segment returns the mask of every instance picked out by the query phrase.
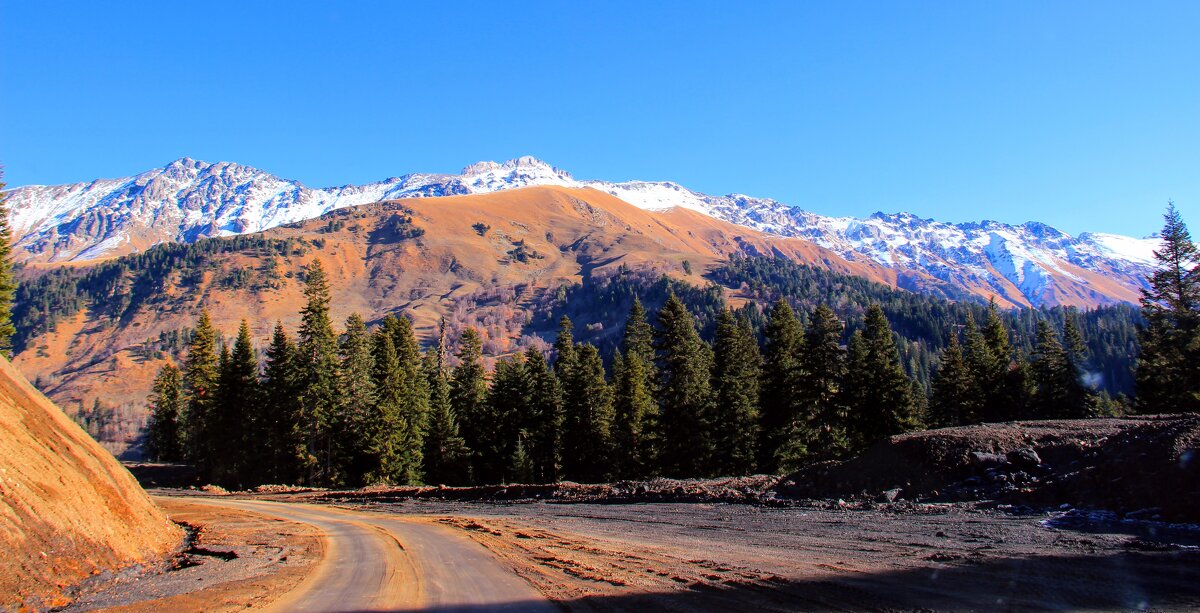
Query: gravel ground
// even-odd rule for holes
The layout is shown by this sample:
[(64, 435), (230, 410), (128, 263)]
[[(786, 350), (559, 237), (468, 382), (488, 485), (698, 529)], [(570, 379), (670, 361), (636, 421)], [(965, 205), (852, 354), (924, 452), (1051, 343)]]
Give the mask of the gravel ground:
[(461, 529), (506, 560), (513, 569), (571, 610), (720, 610), (736, 606), (768, 610), (1195, 610), (1200, 607), (1200, 528), (1179, 525), (1168, 531), (1155, 522), (1126, 523), (1108, 516), (1073, 512), (1041, 513), (968, 504), (865, 504), (852, 508), (824, 501), (786, 509), (737, 504), (560, 504), (543, 502), (516, 504), (411, 501), (399, 503), (353, 505), (378, 512), (432, 516)]

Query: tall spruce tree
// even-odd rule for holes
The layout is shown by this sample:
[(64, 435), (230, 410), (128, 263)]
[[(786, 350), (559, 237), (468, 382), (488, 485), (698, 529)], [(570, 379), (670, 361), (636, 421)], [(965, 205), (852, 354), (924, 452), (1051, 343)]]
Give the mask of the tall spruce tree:
[[(792, 425), (792, 436), (808, 436), (801, 446), (796, 446), (797, 451), (804, 448), (806, 460), (838, 458), (847, 451), (849, 444), (847, 438), (847, 409), (841, 388), (846, 375), (846, 354), (840, 343), (843, 331), (842, 323), (828, 306), (823, 304), (815, 308), (810, 317), (799, 358), (800, 372), (798, 395), (801, 407), (794, 418), (798, 423)], [(796, 468), (796, 453), (788, 453), (789, 468)]]
[(1038, 419), (1082, 418), (1088, 416), (1089, 405), (1087, 392), (1079, 382), (1078, 374), (1051, 325), (1043, 319), (1038, 321), (1036, 346), (1030, 367), (1034, 389), (1031, 401), (1031, 415)]
[(425, 479), (429, 484), (465, 485), (470, 482), (470, 472), (471, 452), (460, 435), (458, 421), (451, 405), (449, 381), (443, 366), (444, 360), (441, 356), (444, 350), (444, 324), (438, 347), (430, 347), (425, 356), (425, 371), (430, 391), (430, 403), (429, 422), (423, 448)]
[(428, 427), (430, 390), (428, 380), (424, 372), (423, 359), (418, 341), (409, 318), (401, 316), (395, 319), (395, 325), (384, 325), (392, 337), (400, 370), (401, 395), (400, 400), (400, 414), (409, 425), (410, 437), (408, 441), (406, 454), (417, 462), (415, 466), (420, 467), (425, 433)]
[(210, 448), (213, 454), (201, 467), (208, 466), (210, 478), (219, 484), (243, 487), (262, 477), (257, 471), (255, 451), (261, 443), (248, 439), (248, 434), (254, 431), (260, 397), (258, 363), (248, 322), (242, 319), (232, 350), (226, 345), (221, 351), (219, 386), (210, 421)]
[(187, 407), (182, 420), (182, 428), (185, 459), (198, 464), (207, 461), (215, 451), (211, 448), (211, 422), (217, 397), (220, 372), (220, 367), (217, 351), (217, 333), (212, 324), (208, 311), (203, 309), (192, 332), (183, 369), (183, 380)]
[(988, 422), (996, 422), (1017, 419), (1026, 413), (1025, 371), (1023, 362), (1014, 359), (1014, 353), (1008, 330), (1000, 316), (994, 297), (989, 301), (988, 314), (981, 332), (987, 348), (986, 361), (975, 375), (982, 389), (981, 420)]
[(340, 404), (338, 338), (333, 329), (330, 313), (330, 293), (327, 276), (319, 259), (315, 259), (305, 270), (305, 306), (302, 310), (297, 351), (297, 361), (301, 375), (298, 402), (300, 413), (299, 428), (304, 439), (305, 447), (301, 462), (306, 484), (313, 485), (339, 485), (343, 478), (339, 471), (336, 434)]
[(154, 381), (150, 404), (150, 416), (147, 429), (146, 443), (147, 453), (152, 459), (162, 462), (177, 462), (183, 459), (183, 452), (180, 434), (180, 417), (185, 408), (181, 371), (173, 364), (168, 362), (159, 371)]
[(759, 449), (759, 469), (766, 473), (778, 472), (782, 463), (791, 465), (797, 457), (807, 455), (807, 450), (795, 448), (795, 442), (804, 440), (807, 434), (795, 432), (795, 427), (800, 421), (801, 398), (800, 393), (803, 371), (800, 359), (804, 343), (804, 329), (786, 299), (780, 298), (769, 311), (767, 324), (764, 331), (765, 343), (763, 352), (764, 362), (760, 392), (761, 431)]
[(340, 467), (338, 471), (347, 485), (363, 485), (368, 475), (378, 477), (379, 458), (373, 447), (386, 423), (378, 418), (377, 409), (380, 399), (377, 393), (376, 366), (372, 338), (361, 315), (353, 313), (347, 319), (339, 344), (340, 365), (338, 369), (339, 407), (330, 422), (335, 442), (335, 462)]
[(761, 358), (755, 337), (748, 321), (736, 318), (730, 309), (725, 309), (719, 317), (716, 331), (714, 381), (717, 397), (712, 417), (713, 455), (711, 469), (715, 475), (744, 475), (753, 473), (757, 466), (757, 448), (759, 433), (759, 382), (761, 374)]
[(658, 325), (655, 336), (656, 345), (660, 358), (660, 383), (658, 396), (660, 408), (660, 448), (658, 462), (664, 475), (672, 477), (692, 477), (707, 474), (711, 465), (712, 443), (709, 420), (715, 398), (711, 385), (712, 359), (711, 348), (699, 337), (694, 316), (672, 292), (658, 313)]
[(957, 334), (951, 333), (947, 346), (941, 354), (940, 364), (933, 380), (933, 392), (930, 404), (930, 425), (938, 427), (950, 427), (975, 423), (974, 410), (978, 406), (977, 387), (971, 370), (967, 364)]
[(373, 466), (368, 475), (368, 481), (393, 484), (418, 484), (422, 476), (423, 453), (411, 417), (405, 415), (406, 389), (405, 372), (401, 365), (389, 326), (385, 324), (373, 335), (376, 400), (373, 410), (368, 442), (373, 459)]
[(301, 374), (298, 369), (296, 348), (281, 322), (277, 322), (273, 332), (271, 343), (266, 352), (266, 360), (262, 384), (265, 442), (270, 457), (266, 461), (266, 480), (278, 483), (296, 483), (301, 476), (299, 463), (305, 451), (304, 439), (301, 435), (301, 415), (297, 401), (300, 391)]
[(1157, 268), (1147, 280), (1148, 287), (1144, 289), (1141, 302), (1145, 325), (1139, 329), (1140, 354), (1136, 372), (1138, 410), (1142, 412), (1175, 413), (1200, 410), (1200, 253), (1174, 203), (1169, 203), (1161, 233), (1161, 248), (1154, 252)]
[(649, 477), (654, 460), (654, 432), (656, 428), (657, 405), (655, 401), (655, 383), (657, 377), (653, 344), (653, 329), (646, 319), (646, 313), (640, 301), (636, 297), (627, 318), (623, 338), (623, 354), (619, 351), (614, 359), (613, 370), (614, 415), (613, 432), (613, 476), (624, 479)]
[(590, 483), (604, 481), (611, 471), (611, 430), (613, 417), (611, 391), (605, 379), (605, 371), (599, 352), (595, 346), (587, 343), (574, 346), (571, 351), (574, 363), (563, 379), (564, 400), (562, 438), (562, 460), (564, 476), (568, 479)]
[(525, 353), (525, 367), (530, 387), (530, 405), (526, 421), (519, 428), (527, 434), (523, 450), (528, 456), (530, 472), (529, 480), (540, 483), (556, 482), (559, 478), (561, 463), (560, 455), (563, 417), (563, 403), (561, 386), (541, 351), (531, 346)]
[(912, 396), (912, 386), (900, 363), (899, 355), (889, 323), (881, 307), (872, 303), (865, 316), (863, 328), (855, 332), (849, 345), (849, 367), (846, 384), (850, 394), (849, 413), (849, 437), (854, 449), (861, 450), (879, 440), (914, 429), (919, 426)]
[(490, 439), (494, 425), (486, 404), (487, 386), (487, 377), (482, 361), (482, 341), (476, 329), (468, 328), (461, 335), (457, 356), (460, 363), (454, 371), (450, 384), (450, 394), (451, 406), (459, 421), (460, 430), (467, 447), (472, 450), (472, 471), (475, 482), (487, 482), (495, 476), (498, 468), (484, 465), (484, 458), (490, 445)]
[(11, 257), (12, 239), (7, 202), (8, 194), (5, 190), (6, 185), (3, 180), (3, 170), (0, 168), (0, 354), (10, 358), (13, 347), (12, 340), (16, 332), (12, 319), (12, 314), (17, 288)]
[[(518, 446), (527, 435), (522, 427), (529, 422), (532, 403), (531, 388), (523, 356), (510, 356), (498, 360), (492, 374), (487, 400), (491, 424), (491, 429), (486, 440), (481, 442), (480, 456), (487, 471), (484, 477), (490, 482), (510, 483), (516, 477), (511, 471), (513, 467), (513, 456)], [(521, 444), (523, 455), (528, 455)], [(529, 461), (527, 456), (523, 461)]]

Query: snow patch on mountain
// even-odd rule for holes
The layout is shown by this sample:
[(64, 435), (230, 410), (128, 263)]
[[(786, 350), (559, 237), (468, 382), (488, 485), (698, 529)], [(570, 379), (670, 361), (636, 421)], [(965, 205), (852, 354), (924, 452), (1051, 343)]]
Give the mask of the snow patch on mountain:
[(87, 260), (167, 241), (193, 241), (202, 237), (244, 234), (313, 218), (336, 209), (389, 199), (473, 194), (544, 185), (595, 188), (644, 209), (659, 210), (681, 207), (769, 233), (806, 239), (851, 259), (866, 258), (892, 269), (917, 271), (964, 286), (991, 287), (1004, 296), (1014, 285), (1022, 295), (1011, 299), (1041, 305), (1062, 282), (1088, 284), (1071, 267), (1099, 273), (1127, 287), (1138, 287), (1153, 264), (1159, 239), (1086, 232), (1075, 238), (1037, 221), (1014, 226), (992, 221), (952, 224), (904, 213), (877, 213), (865, 218), (823, 216), (775, 201), (738, 194), (712, 197), (671, 182), (576, 180), (570, 173), (528, 156), (504, 162), (480, 162), (467, 166), (458, 175), (413, 173), (359, 186), (309, 188), (296, 181), (282, 179), (252, 167), (226, 162), (211, 164), (186, 157), (132, 177), (56, 186), (25, 186), (10, 191), (10, 219), (19, 256), (52, 261)]

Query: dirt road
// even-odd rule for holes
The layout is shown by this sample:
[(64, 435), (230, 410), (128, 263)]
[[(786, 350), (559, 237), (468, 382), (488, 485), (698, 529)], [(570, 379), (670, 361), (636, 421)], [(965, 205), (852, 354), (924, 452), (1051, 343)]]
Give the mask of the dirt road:
[(525, 580), (514, 574), (490, 552), (453, 528), (412, 518), (399, 518), (319, 506), (258, 501), (207, 498), (196, 502), (249, 511), (314, 526), (326, 536), (326, 555), (318, 568), (299, 586), (272, 605), (269, 610), (302, 612), (403, 610), (418, 609), (441, 611), (475, 610), (526, 611), (553, 611), (558, 610)]

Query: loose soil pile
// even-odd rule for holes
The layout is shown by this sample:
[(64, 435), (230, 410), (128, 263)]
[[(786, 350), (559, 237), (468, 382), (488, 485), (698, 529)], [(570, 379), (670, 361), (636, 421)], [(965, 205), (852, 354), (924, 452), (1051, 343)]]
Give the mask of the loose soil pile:
[(898, 499), (934, 501), (989, 500), (1039, 506), (1067, 504), (1100, 508), (1150, 519), (1200, 521), (1200, 414), (1182, 415), (1111, 419), (1017, 422), (942, 429), (901, 435), (877, 445), (858, 458), (844, 462), (829, 462), (809, 467), (782, 480), (776, 489), (779, 496), (793, 498), (830, 498), (871, 497), (885, 503)]
[(96, 574), (158, 559), (180, 545), (184, 534), (150, 500), (131, 475), (107, 452), (38, 391), (4, 359), (0, 357), (0, 550), (0, 608), (26, 606), (37, 608), (65, 604), (64, 589)]

